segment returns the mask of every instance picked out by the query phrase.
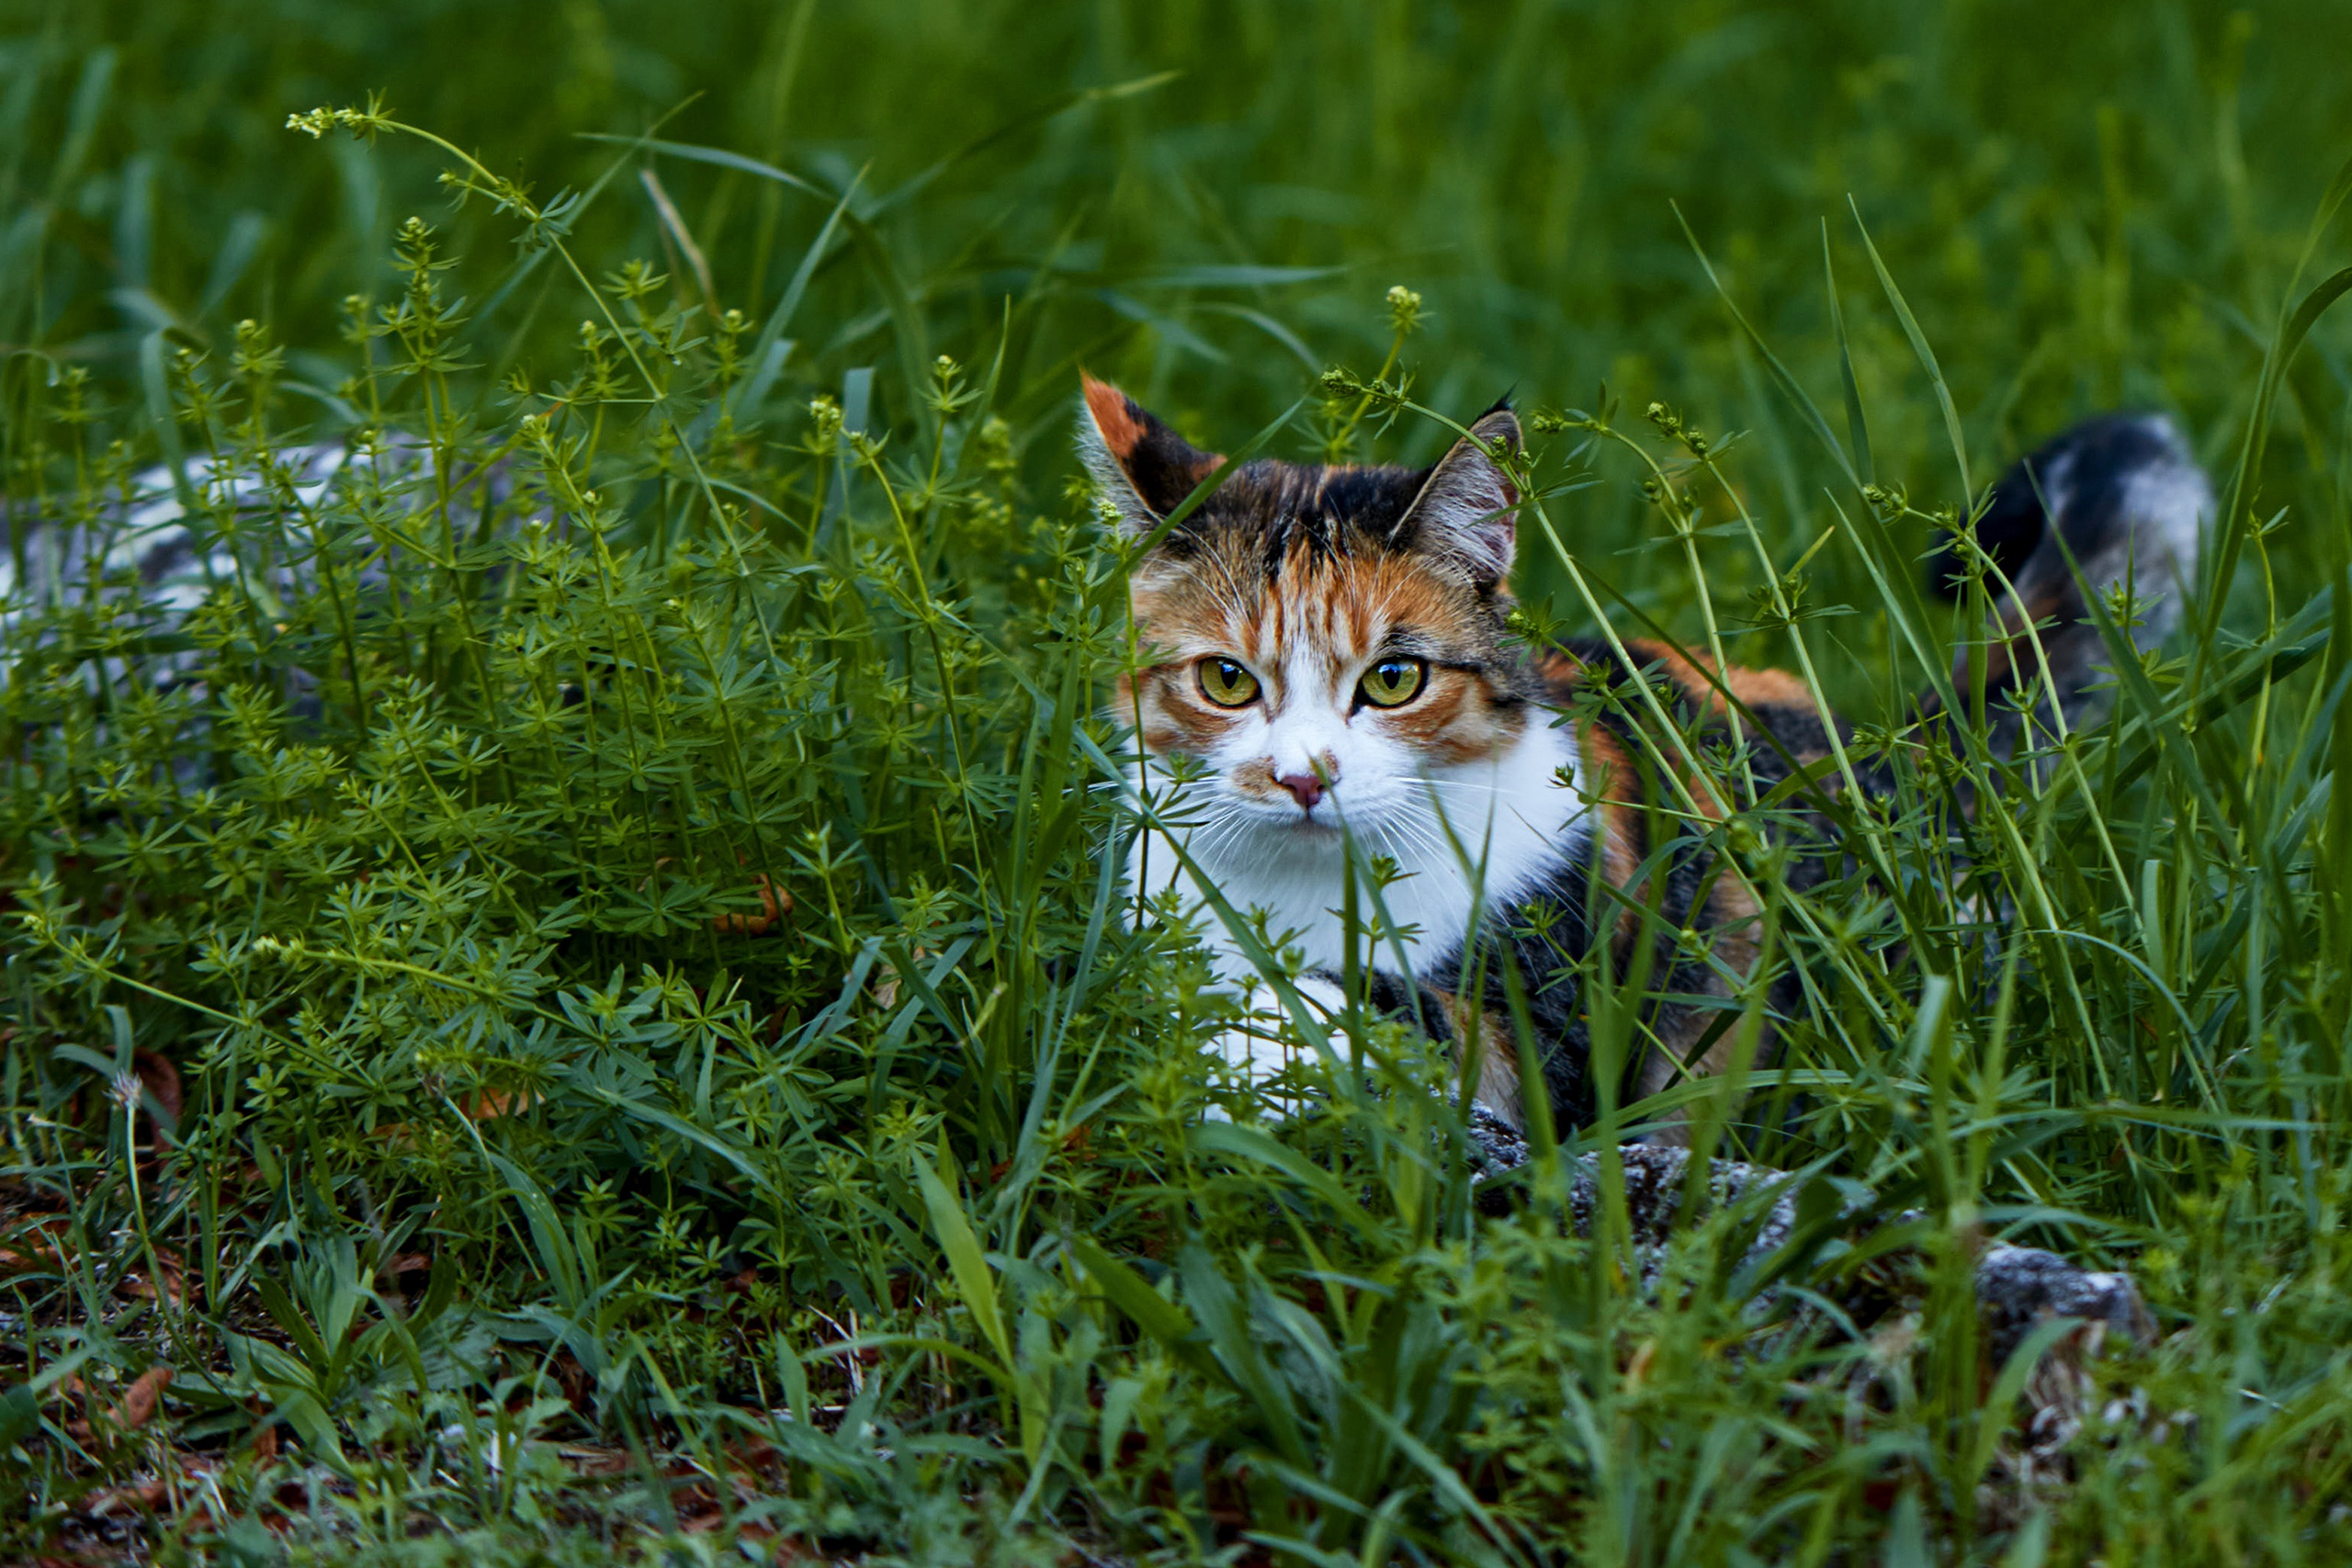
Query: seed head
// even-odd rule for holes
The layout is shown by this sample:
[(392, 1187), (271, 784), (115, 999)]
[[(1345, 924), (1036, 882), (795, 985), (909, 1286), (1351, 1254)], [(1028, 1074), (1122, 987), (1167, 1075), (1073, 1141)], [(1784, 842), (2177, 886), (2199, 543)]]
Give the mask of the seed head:
[(1390, 287), (1385, 297), (1392, 328), (1400, 337), (1413, 333), (1419, 328), (1422, 299), (1419, 294), (1401, 285)]

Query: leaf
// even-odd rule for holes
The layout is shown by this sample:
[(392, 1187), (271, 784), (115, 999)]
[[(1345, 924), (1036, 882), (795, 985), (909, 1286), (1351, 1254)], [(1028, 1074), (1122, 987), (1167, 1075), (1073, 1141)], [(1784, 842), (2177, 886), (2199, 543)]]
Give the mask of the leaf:
[[(2269, 346), (2257, 386), (2255, 402), (2235, 469), (2222, 505), (2216, 525), (2217, 558), (2208, 570), (2209, 599), (2200, 627), (2199, 670), (2200, 675), (2215, 640), (2235, 569), (2252, 518), (2253, 497), (2269, 437), (2271, 412), (2288, 367), (2321, 316), (2352, 288), (2352, 268), (2343, 269), (2322, 281), (2303, 297)], [(2338, 187), (2352, 172), (2349, 164), (2337, 180)], [(2340, 200), (2336, 187), (2331, 187), (2330, 201)]]
[(1202, 265), (1176, 268), (1130, 280), (1130, 287), (1204, 288), (1260, 288), (1317, 280), (1340, 275), (1347, 269), (1340, 266), (1296, 266), (1246, 265)]
[(31, 1384), (17, 1382), (0, 1393), (0, 1447), (12, 1446), (37, 1433), (40, 1426), (38, 1396)]
[(1906, 1488), (1900, 1495), (1884, 1539), (1884, 1551), (1881, 1561), (1884, 1568), (1931, 1568), (1936, 1560), (1928, 1545), (1920, 1499), (1917, 1488)]
[(504, 1157), (492, 1154), (488, 1156), (523, 1210), (545, 1273), (566, 1310), (576, 1311), (588, 1300), (588, 1285), (570, 1236), (543, 1190), (528, 1174)]
[(1186, 1246), (1179, 1259), (1179, 1269), (1187, 1299), (1193, 1302), (1210, 1343), (1235, 1382), (1253, 1401), (1274, 1445), (1285, 1459), (1304, 1469), (1311, 1466), (1290, 1384), (1279, 1368), (1269, 1360), (1250, 1322), (1249, 1311), (1218, 1264), (1204, 1247), (1196, 1243)]
[(113, 1414), (117, 1425), (125, 1430), (133, 1430), (144, 1425), (153, 1415), (158, 1407), (162, 1392), (173, 1382), (174, 1371), (167, 1365), (157, 1365), (141, 1375), (129, 1388)]
[(1279, 1170), (1315, 1193), (1344, 1222), (1366, 1238), (1376, 1243), (1386, 1235), (1383, 1228), (1349, 1192), (1337, 1177), (1258, 1129), (1224, 1122), (1204, 1122), (1193, 1130), (1192, 1141), (1197, 1149), (1250, 1161)]
[(945, 1253), (960, 1295), (982, 1332), (1008, 1369), (1014, 1363), (1011, 1344), (999, 1310), (995, 1283), (983, 1250), (958, 1200), (933, 1167), (919, 1152), (911, 1156), (917, 1178), (934, 1231)]
[(1827, 223), (1824, 218), (1821, 228), (1826, 291), (1835, 342), (1838, 347), (1849, 439), (1852, 443), (1854, 466), (1862, 480), (1874, 483), (1875, 472), (1866, 416), (1862, 404), (1833, 265)]
[(318, 1331), (299, 1310), (281, 1284), (268, 1274), (256, 1274), (251, 1283), (270, 1317), (295, 1345), (300, 1355), (299, 1362), (288, 1357), (289, 1365), (301, 1368), (301, 1377), (310, 1381), (323, 1376), (332, 1354)]
[(485, 1089), (469, 1097), (465, 1108), (469, 1118), (477, 1122), (508, 1117), (527, 1110), (535, 1100), (529, 1089), (492, 1090)]
[(1909, 344), (1931, 384), (1945, 423), (1947, 435), (1960, 472), (1962, 508), (1973, 505), (1975, 499), (1960, 420), (1947, 383), (1924, 334), (1862, 223), (1858, 206), (1849, 196), (1849, 203), (1870, 260)]
[(1736, 322), (1765, 362), (1771, 377), (1834, 462), (1838, 465), (1858, 491), (1863, 482), (1843, 446), (1838, 442), (1819, 408), (1738, 307), (1678, 206), (1673, 209), (1686, 238), (1709, 281)]
[(1113, 1304), (1147, 1334), (1202, 1375), (1231, 1387), (1231, 1382), (1206, 1346), (1196, 1325), (1183, 1310), (1155, 1292), (1140, 1276), (1088, 1238), (1073, 1235), (1065, 1243), (1075, 1258)]

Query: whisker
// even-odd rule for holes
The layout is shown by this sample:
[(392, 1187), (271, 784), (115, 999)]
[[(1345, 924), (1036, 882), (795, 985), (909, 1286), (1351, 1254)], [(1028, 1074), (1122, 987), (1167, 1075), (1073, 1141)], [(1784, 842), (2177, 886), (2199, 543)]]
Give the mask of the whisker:
[(1510, 793), (1506, 786), (1466, 780), (1435, 780), (1420, 775), (1409, 775), (1395, 781), (1401, 784), (1416, 785), (1432, 793), (1442, 793), (1456, 789), (1480, 791), (1487, 793)]
[[(1448, 858), (1442, 837), (1430, 822), (1416, 814), (1400, 813), (1391, 819), (1399, 838), (1416, 852), (1414, 857), (1442, 863)], [(1401, 853), (1397, 858), (1401, 864), (1408, 857)]]

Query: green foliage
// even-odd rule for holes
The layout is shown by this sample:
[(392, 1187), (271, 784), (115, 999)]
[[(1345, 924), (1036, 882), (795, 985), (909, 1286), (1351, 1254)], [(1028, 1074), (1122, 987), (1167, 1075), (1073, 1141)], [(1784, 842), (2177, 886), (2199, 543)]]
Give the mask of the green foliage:
[[(902, 1561), (1702, 1562), (2325, 1562), (2346, 1548), (2346, 1066), (2351, 872), (2344, 343), (2305, 224), (2346, 97), (2324, 9), (2075, 17), (2051, 7), (1103, 6), (261, 6), (38, 11), (0, 53), (0, 437), (9, 532), (0, 874), (8, 896), (0, 1227), (0, 1554), (96, 1540), (124, 1515), (183, 1561), (698, 1561), (765, 1541)], [(1525, 624), (1647, 634), (1798, 671), (1903, 782), (1891, 810), (1833, 806), (1848, 869), (1803, 891), (1782, 880), (1788, 800), (1718, 828), (1812, 1002), (1778, 1063), (1558, 1132), (1574, 1154), (1679, 1105), (1703, 1147), (1803, 1171), (1803, 1213), (1915, 1210), (1916, 1269), (1828, 1235), (1779, 1260), (1784, 1289), (1874, 1278), (1908, 1303), (1874, 1338), (1767, 1330), (1796, 1298), (1736, 1265), (1757, 1216), (1734, 1206), (1645, 1253), (1617, 1200), (1578, 1240), (1548, 1160), (1503, 1215), (1476, 1206), (1429, 1050), (1353, 1016), (1306, 1114), (1260, 1126), (1197, 1046), (1230, 1010), (1182, 932), (1131, 929), (1113, 852), (1124, 807), (1107, 682), (1134, 656), (1122, 569), (1069, 471), (1070, 393), (1082, 361), (1229, 448), (1423, 457), (1513, 380), (1534, 433)], [(2022, 441), (2116, 400), (2177, 408), (2229, 490), (2222, 561), (2170, 656), (2124, 666), (2113, 723), (2020, 766), (1928, 753), (1886, 725), (1965, 636), (1919, 601), (1915, 557)], [(1964, 1247), (1985, 1228), (2137, 1269), (2166, 1331), (2154, 1351), (2112, 1356), (2056, 1469), (2011, 1430), (2024, 1370), (1979, 1364)], [(212, 577), (174, 598), (105, 552), (169, 502), (207, 548)], [(1592, 977), (1601, 1054), (1637, 1050), (1639, 978)], [(1714, 750), (1693, 788), (1729, 790), (1742, 760)], [(305, 443), (352, 451), (323, 484)]]

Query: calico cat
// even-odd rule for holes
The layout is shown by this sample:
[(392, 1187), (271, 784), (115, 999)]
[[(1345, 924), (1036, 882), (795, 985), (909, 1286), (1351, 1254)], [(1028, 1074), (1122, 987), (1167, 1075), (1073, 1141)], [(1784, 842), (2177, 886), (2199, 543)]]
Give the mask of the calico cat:
[[(1708, 671), (1664, 644), (1577, 640), (1532, 649), (1508, 630), (1519, 492), (1498, 456), (1519, 449), (1519, 422), (1500, 404), (1429, 468), (1246, 462), (1171, 530), (1162, 523), (1225, 459), (1197, 449), (1114, 387), (1086, 378), (1079, 442), (1102, 502), (1130, 538), (1157, 537), (1134, 566), (1131, 599), (1147, 662), (1118, 682), (1114, 717), (1137, 728), (1155, 825), (1136, 832), (1128, 855), (1132, 886), (1146, 901), (1170, 893), (1204, 925), (1221, 981), (1246, 990), (1258, 974), (1202, 891), (1205, 880), (1240, 917), (1261, 911), (1272, 944), (1304, 951), (1300, 997), (1327, 1013), (1344, 1003), (1346, 868), (1385, 855), (1398, 873), (1380, 893), (1391, 928), (1359, 956), (1371, 1002), (1456, 1045), (1479, 1032), (1477, 1101), (1516, 1126), (1527, 1110), (1501, 961), (1515, 960), (1540, 1050), (1544, 1093), (1562, 1130), (1595, 1121), (1598, 1099), (1573, 964), (1605, 934), (1622, 975), (1643, 926), (1660, 932), (1650, 975), (1649, 1047), (1619, 1087), (1625, 1104), (1723, 1064), (1732, 1043), (1713, 999), (1738, 987), (1758, 957), (1757, 902), (1679, 817), (1644, 808), (1663, 785), (1645, 759), (1679, 758), (1680, 740), (1640, 734), (1642, 703), (1596, 704), (1596, 691), (1657, 680), (1686, 730), (1727, 729), (1728, 707)], [(2141, 646), (2154, 646), (2174, 621), (2212, 502), (2210, 486), (2172, 424), (2160, 416), (2103, 415), (2057, 437), (2003, 478), (1975, 535), (2015, 591), (1985, 660), (1991, 741), (2005, 756), (2025, 731), (2018, 692), (2073, 722), (2090, 716), (2102, 647), (2080, 594), (2132, 584)], [(1831, 750), (1820, 712), (1804, 684), (1783, 672), (1731, 668), (1719, 680), (1771, 742), (1749, 748), (1757, 796)], [(1274, 1080), (1289, 1058), (1269, 1014), (1222, 1037), (1218, 1051), (1255, 1084)], [(1947, 552), (1932, 580), (1954, 589), (1957, 559)], [(1596, 880), (1633, 894), (1593, 908)], [(1646, 863), (1663, 886), (1631, 887)], [(1374, 906), (1359, 892), (1360, 931)], [(1649, 841), (1660, 821), (1678, 842)]]

